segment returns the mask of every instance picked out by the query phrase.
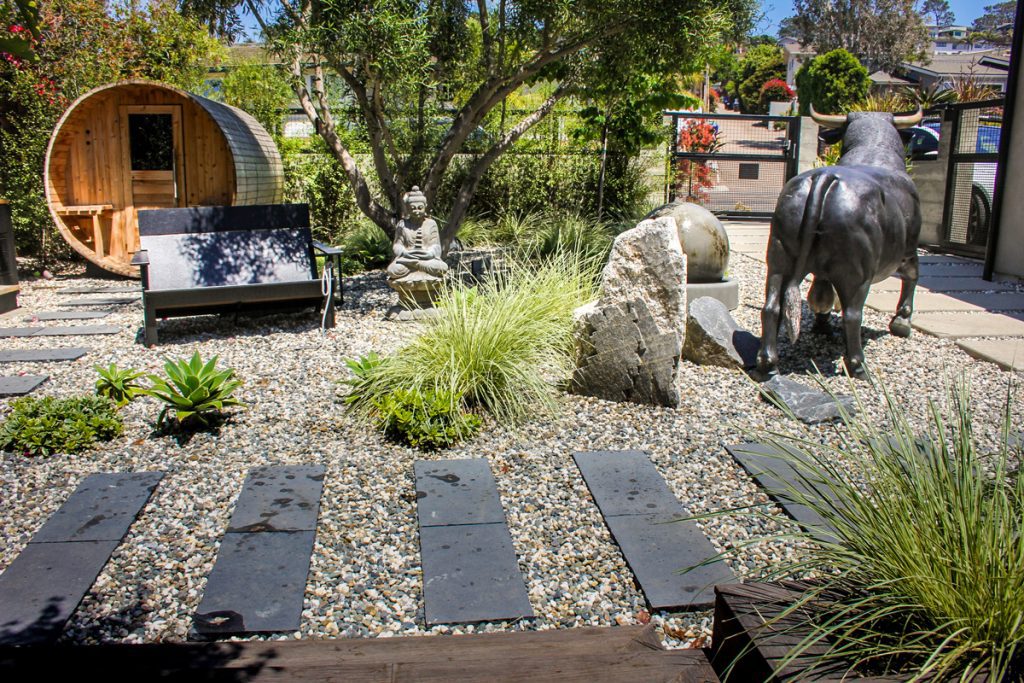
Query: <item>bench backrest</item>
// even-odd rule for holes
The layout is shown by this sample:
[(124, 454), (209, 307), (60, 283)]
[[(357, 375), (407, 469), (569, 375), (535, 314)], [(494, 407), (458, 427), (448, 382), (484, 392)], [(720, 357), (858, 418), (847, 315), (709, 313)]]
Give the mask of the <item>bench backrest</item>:
[(148, 252), (150, 262), (148, 288), (155, 290), (315, 280), (317, 272), (312, 243), (308, 206), (303, 204), (226, 206), (141, 210), (137, 213), (141, 248)]

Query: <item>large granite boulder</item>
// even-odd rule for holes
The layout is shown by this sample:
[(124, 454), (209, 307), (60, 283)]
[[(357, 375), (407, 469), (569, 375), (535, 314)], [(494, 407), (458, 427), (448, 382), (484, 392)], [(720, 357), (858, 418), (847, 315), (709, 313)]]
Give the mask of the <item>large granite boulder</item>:
[(710, 365), (742, 369), (756, 367), (756, 355), (760, 345), (759, 339), (751, 333), (738, 325), (722, 302), (712, 297), (701, 297), (690, 302), (687, 320), (683, 353), (684, 359), (700, 365)]
[(636, 227), (619, 235), (614, 244), (609, 261), (602, 275), (601, 298), (576, 311), (576, 337), (577, 361), (572, 389), (577, 393), (613, 400), (675, 407), (680, 404), (679, 373), (685, 330), (686, 295), (686, 264), (673, 219), (644, 220)]
[(715, 215), (700, 205), (683, 201), (676, 201), (657, 208), (648, 215), (648, 220), (669, 217), (675, 219), (681, 245), (687, 257), (687, 272), (688, 282), (696, 283), (723, 282), (728, 266), (730, 251), (728, 236), (722, 223)]

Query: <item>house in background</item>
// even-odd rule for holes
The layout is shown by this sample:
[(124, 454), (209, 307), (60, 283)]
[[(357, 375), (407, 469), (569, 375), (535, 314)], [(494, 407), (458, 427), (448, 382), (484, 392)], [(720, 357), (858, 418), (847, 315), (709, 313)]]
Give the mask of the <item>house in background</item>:
[(1001, 92), (1005, 92), (1007, 79), (1007, 69), (997, 67), (992, 59), (1004, 61), (1004, 54), (1000, 49), (952, 54), (934, 54), (929, 62), (904, 62), (896, 74), (907, 79), (924, 88), (936, 86), (940, 89), (947, 89), (952, 87), (954, 83), (961, 79), (972, 78), (977, 85), (991, 86)]
[(797, 41), (790, 38), (781, 40), (780, 45), (783, 51), (783, 55), (786, 65), (786, 84), (792, 88), (795, 88), (795, 82), (796, 74), (804, 63), (814, 57), (816, 53), (812, 48), (803, 46)]
[(971, 33), (968, 27), (952, 25), (946, 26), (926, 25), (932, 43), (931, 53), (936, 55), (963, 52), (974, 52), (992, 49), (992, 45), (985, 41), (977, 41), (969, 39)]

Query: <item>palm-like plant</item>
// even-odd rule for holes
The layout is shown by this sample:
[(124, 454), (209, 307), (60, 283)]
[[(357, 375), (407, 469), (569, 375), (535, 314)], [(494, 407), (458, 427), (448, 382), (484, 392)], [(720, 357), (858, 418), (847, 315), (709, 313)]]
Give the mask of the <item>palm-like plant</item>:
[(137, 396), (145, 393), (144, 388), (135, 381), (144, 376), (145, 372), (140, 372), (132, 368), (119, 368), (115, 363), (111, 363), (107, 368), (96, 364), (94, 368), (100, 376), (95, 385), (95, 391), (97, 395), (105, 397), (114, 402), (118, 408), (128, 404)]
[(173, 412), (175, 421), (181, 426), (193, 420), (209, 427), (208, 416), (218, 413), (227, 407), (245, 404), (232, 395), (242, 382), (234, 379), (234, 369), (216, 370), (217, 355), (204, 364), (197, 351), (190, 360), (167, 360), (164, 366), (167, 378), (156, 375), (148, 376), (153, 385), (145, 393), (166, 403), (158, 418), (157, 428), (163, 427), (169, 413)]

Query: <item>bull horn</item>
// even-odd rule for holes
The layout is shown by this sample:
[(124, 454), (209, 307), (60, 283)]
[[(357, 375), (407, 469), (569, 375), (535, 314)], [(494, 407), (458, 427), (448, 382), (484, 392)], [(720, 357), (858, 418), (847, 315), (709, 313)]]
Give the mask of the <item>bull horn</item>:
[(847, 115), (832, 115), (820, 114), (815, 111), (812, 104), (810, 107), (810, 114), (812, 118), (819, 126), (832, 129), (841, 127), (847, 123)]
[(899, 116), (893, 116), (893, 125), (897, 128), (906, 128), (915, 126), (919, 124), (923, 117), (923, 111), (920, 105), (918, 105), (917, 110), (914, 114)]

